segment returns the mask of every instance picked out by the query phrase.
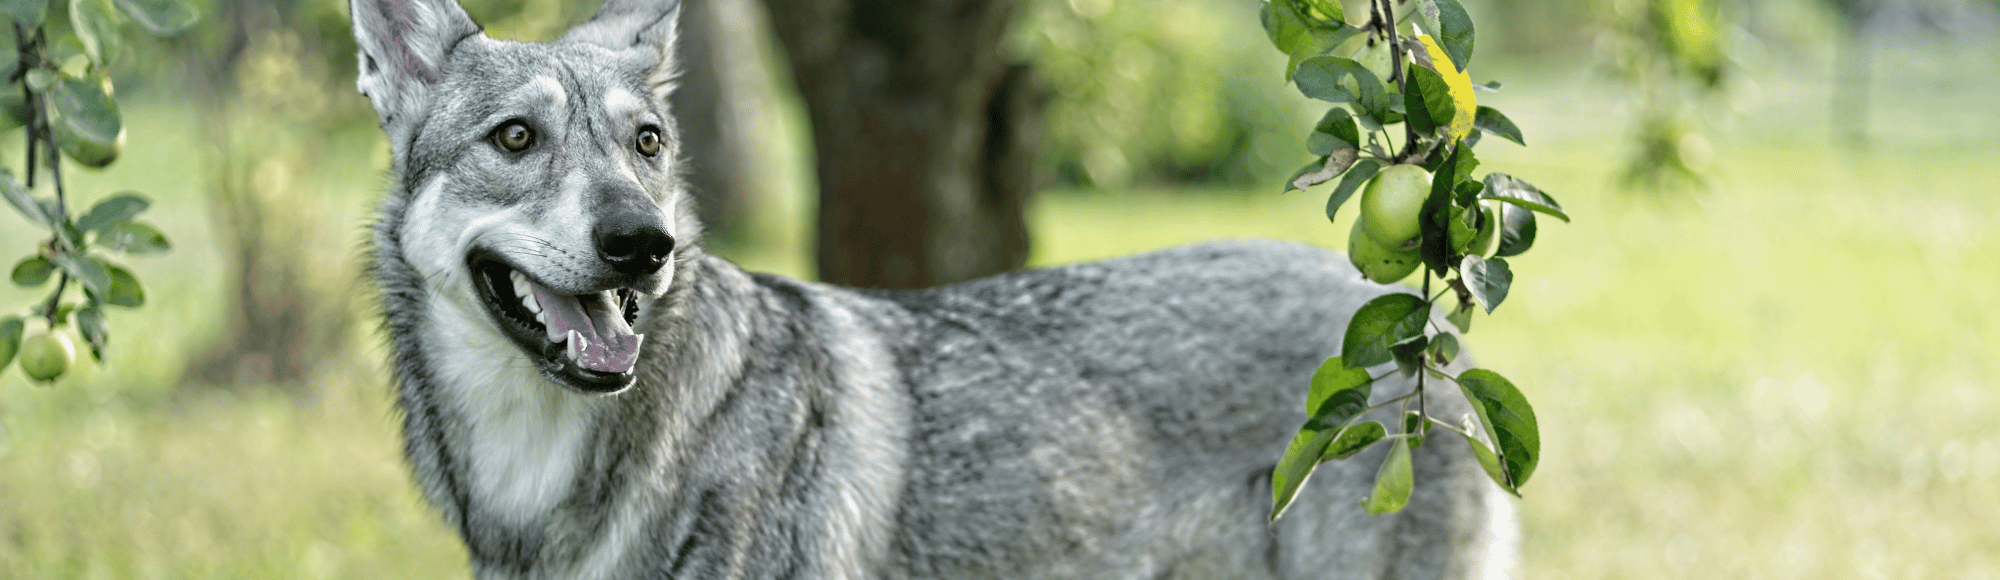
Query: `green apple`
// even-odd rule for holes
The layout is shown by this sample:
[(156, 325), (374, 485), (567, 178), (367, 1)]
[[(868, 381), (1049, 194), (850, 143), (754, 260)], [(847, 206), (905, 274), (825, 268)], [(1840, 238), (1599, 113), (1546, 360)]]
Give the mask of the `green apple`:
[(1371, 180), (1362, 193), (1360, 223), (1365, 224), (1366, 233), (1377, 243), (1388, 249), (1402, 251), (1415, 250), (1421, 242), (1419, 217), (1432, 185), (1431, 175), (1419, 165), (1397, 164), (1384, 169)]
[(1351, 230), (1348, 245), (1348, 253), (1351, 261), (1364, 275), (1367, 279), (1379, 283), (1392, 283), (1401, 280), (1417, 270), (1422, 259), (1416, 250), (1397, 251), (1387, 248), (1377, 242), (1365, 232), (1361, 222), (1357, 221)]
[(26, 339), (20, 348), (19, 363), (24, 373), (30, 378), (37, 381), (52, 381), (65, 373), (75, 359), (75, 348), (67, 334), (53, 331), (46, 331)]
[(1370, 34), (1364, 32), (1349, 35), (1328, 52), (1333, 55), (1358, 60), (1362, 51), (1368, 47)]
[(1396, 85), (1390, 78), (1393, 72), (1392, 61), (1393, 54), (1386, 40), (1378, 40), (1367, 44), (1357, 52), (1353, 59), (1374, 74), (1388, 92), (1396, 92)]

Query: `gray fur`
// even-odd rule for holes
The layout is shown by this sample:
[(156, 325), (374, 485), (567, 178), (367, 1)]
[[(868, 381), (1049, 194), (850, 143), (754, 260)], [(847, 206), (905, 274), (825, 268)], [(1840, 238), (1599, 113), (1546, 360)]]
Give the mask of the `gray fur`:
[[(1303, 389), (1314, 368), (1337, 349), (1346, 320), (1364, 301), (1396, 289), (1367, 283), (1338, 254), (1272, 241), (1215, 242), (1104, 262), (1022, 272), (927, 291), (859, 291), (750, 273), (703, 252), (674, 154), (679, 145), (662, 97), (671, 74), (674, 4), (616, 1), (555, 45), (487, 40), (450, 0), (352, 0), (363, 67), (358, 87), (376, 103), (396, 161), (372, 248), (413, 472), (426, 497), (464, 538), (479, 578), (1488, 578), (1505, 576), (1513, 561), (1513, 507), (1481, 473), (1462, 443), (1439, 437), (1416, 451), (1417, 495), (1400, 515), (1372, 516), (1360, 510), (1382, 450), (1323, 466), (1281, 522), (1268, 524), (1270, 469), (1303, 418)], [(644, 296), (636, 330), (646, 335), (632, 386), (611, 394), (589, 394), (561, 387), (500, 331), (476, 293), (466, 254), (476, 248), (498, 253), (529, 277), (568, 294), (630, 287)], [(639, 188), (668, 218), (672, 264), (653, 277), (618, 278), (594, 263), (587, 238), (594, 206), (620, 188)], [(545, 141), (524, 155), (502, 155), (487, 138), (495, 125), (525, 118)], [(643, 122), (663, 128), (667, 153), (654, 159), (631, 153), (629, 134)], [(1439, 389), (1430, 399), (1433, 412), (1455, 418), (1468, 410), (1459, 395)], [(618, 92), (639, 96), (637, 111), (615, 111)], [(1407, 385), (1383, 385), (1381, 397), (1405, 391)]]

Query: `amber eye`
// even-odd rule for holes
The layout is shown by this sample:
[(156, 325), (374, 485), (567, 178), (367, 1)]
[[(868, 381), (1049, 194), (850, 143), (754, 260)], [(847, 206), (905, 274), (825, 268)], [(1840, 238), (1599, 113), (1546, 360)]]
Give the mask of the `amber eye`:
[(647, 157), (654, 157), (659, 154), (661, 145), (661, 136), (656, 128), (648, 126), (640, 130), (636, 139), (636, 150)]
[(506, 123), (497, 128), (491, 135), (491, 139), (495, 146), (509, 152), (520, 152), (532, 145), (534, 140), (534, 132), (522, 121), (514, 120)]

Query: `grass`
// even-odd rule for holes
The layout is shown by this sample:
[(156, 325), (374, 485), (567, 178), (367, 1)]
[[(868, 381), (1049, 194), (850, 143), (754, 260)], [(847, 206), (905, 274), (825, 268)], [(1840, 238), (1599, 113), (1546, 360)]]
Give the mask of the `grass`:
[[(1545, 223), (1535, 252), (1513, 261), (1519, 282), (1500, 312), (1477, 320), (1471, 342), (1479, 359), (1524, 387), (1543, 424), (1544, 459), (1523, 500), (1526, 578), (2000, 578), (2000, 439), (1989, 426), (2000, 410), (1993, 342), (2000, 334), (2000, 236), (1988, 226), (2000, 210), (1988, 170), (2000, 157), (1993, 116), (1969, 95), (1927, 93), (1913, 111), (1888, 98), (1877, 121), (1882, 141), (1863, 153), (1828, 146), (1813, 119), (1824, 103), (1808, 75), (1770, 76), (1716, 142), (1715, 181), (1708, 192), (1673, 198), (1623, 191), (1611, 179), (1624, 118), (1614, 106), (1573, 107), (1576, 96), (1604, 89), (1583, 79), (1522, 74), (1489, 99), (1522, 122), (1533, 148), (1494, 143), (1481, 149), (1486, 168), (1524, 176), (1559, 196), (1577, 223)], [(193, 144), (174, 107), (138, 108), (131, 154), (109, 173), (77, 175), (78, 192), (139, 188), (161, 200), (152, 216), (179, 244), (169, 257), (131, 262), (152, 293), (145, 310), (114, 312), (110, 361), (48, 387), (30, 385), (13, 369), (0, 374), (0, 578), (463, 578), (464, 550), (416, 496), (403, 468), (376, 339), (315, 377), (310, 400), (290, 400), (259, 388), (209, 389), (175, 387), (186, 358), (217, 334), (221, 265), (197, 178), (179, 155)], [(1338, 248), (1346, 228), (1322, 218), (1323, 196), (1255, 191), (1053, 192), (1036, 200), (1037, 264), (1089, 259), (1217, 237), (1281, 237)], [(347, 147), (322, 171), (328, 211), (324, 262), (349, 267), (380, 157)], [(777, 241), (731, 250), (745, 263), (797, 273), (803, 269), (803, 204), (793, 199), (759, 223)], [(1880, 77), (1881, 86), (1940, 85), (2000, 72), (1993, 50), (1959, 48)], [(1, 217), (0, 247), (23, 249), (31, 238), (15, 217)], [(32, 294), (0, 291), (0, 305), (24, 305)], [(1960, 111), (1957, 123), (1938, 123), (1922, 111)]]

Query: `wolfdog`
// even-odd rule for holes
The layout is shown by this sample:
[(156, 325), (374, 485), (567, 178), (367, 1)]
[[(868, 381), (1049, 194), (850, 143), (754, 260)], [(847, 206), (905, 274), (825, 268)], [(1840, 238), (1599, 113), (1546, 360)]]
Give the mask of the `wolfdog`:
[[(702, 251), (678, 157), (683, 148), (665, 101), (674, 73), (677, 4), (671, 0), (614, 0), (553, 44), (491, 40), (453, 0), (351, 0), (362, 91), (376, 108), (394, 158), (371, 249), (414, 479), (466, 545), (477, 578), (977, 579), (982, 578), (1460, 578), (1504, 576), (1514, 558), (1514, 510), (1460, 443), (1439, 441), (1418, 449), (1416, 495), (1403, 513), (1372, 517), (1357, 504), (1372, 484), (1370, 457), (1326, 465), (1280, 521), (1269, 523), (1271, 469), (1304, 416), (1304, 388), (1317, 365), (1337, 350), (1346, 321), (1365, 300), (1398, 289), (1365, 282), (1341, 255), (1287, 243), (1231, 240), (1113, 260), (1016, 273), (924, 291), (860, 291), (748, 272)], [(1466, 402), (1439, 395), (1430, 404), (1457, 417)]]

